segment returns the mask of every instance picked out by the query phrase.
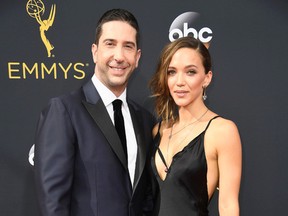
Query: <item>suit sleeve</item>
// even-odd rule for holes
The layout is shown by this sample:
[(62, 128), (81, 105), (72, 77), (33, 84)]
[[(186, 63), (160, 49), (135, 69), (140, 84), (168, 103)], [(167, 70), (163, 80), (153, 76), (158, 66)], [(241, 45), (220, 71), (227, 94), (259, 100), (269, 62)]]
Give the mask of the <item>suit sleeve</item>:
[(70, 117), (63, 103), (59, 98), (56, 98), (51, 100), (48, 106), (42, 112), (37, 127), (35, 142), (35, 174), (36, 188), (41, 212), (43, 216), (69, 216), (70, 201), (70, 197), (73, 174), (74, 154), (74, 149), (75, 137)]

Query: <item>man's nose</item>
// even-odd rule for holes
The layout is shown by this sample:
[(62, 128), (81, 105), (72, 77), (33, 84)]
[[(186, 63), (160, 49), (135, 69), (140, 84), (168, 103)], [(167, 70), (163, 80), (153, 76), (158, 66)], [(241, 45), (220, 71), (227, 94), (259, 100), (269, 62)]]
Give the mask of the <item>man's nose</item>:
[(118, 62), (122, 62), (124, 59), (124, 55), (123, 48), (121, 47), (116, 47), (114, 51), (115, 51), (114, 54), (114, 59)]

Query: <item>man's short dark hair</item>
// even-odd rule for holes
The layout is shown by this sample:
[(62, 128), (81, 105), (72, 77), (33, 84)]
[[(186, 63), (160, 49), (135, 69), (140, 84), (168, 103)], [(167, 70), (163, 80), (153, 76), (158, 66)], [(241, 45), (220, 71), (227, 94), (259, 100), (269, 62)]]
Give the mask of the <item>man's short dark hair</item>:
[(126, 22), (133, 27), (136, 31), (136, 44), (138, 48), (139, 46), (140, 40), (140, 36), (138, 23), (136, 19), (132, 13), (124, 9), (113, 9), (106, 11), (99, 20), (97, 24), (95, 38), (95, 44), (97, 44), (98, 45), (100, 37), (102, 33), (102, 27), (104, 23), (112, 21), (121, 21)]

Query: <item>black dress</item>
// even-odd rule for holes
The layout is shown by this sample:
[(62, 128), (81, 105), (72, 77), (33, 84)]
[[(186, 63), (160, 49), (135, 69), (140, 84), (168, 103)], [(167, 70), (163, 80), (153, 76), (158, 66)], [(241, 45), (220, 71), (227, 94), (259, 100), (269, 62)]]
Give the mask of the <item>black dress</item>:
[(159, 147), (160, 139), (160, 133), (158, 132), (155, 138), (156, 149), (153, 154), (152, 161), (152, 169), (160, 186), (160, 203), (158, 216), (209, 216), (208, 207), (209, 201), (207, 187), (207, 163), (204, 148), (204, 135), (212, 120), (218, 117), (218, 115), (209, 121), (204, 131), (194, 138), (191, 142), (175, 155), (169, 168), (165, 179), (163, 181), (160, 177), (157, 170), (154, 157), (157, 152), (165, 165), (167, 164)]

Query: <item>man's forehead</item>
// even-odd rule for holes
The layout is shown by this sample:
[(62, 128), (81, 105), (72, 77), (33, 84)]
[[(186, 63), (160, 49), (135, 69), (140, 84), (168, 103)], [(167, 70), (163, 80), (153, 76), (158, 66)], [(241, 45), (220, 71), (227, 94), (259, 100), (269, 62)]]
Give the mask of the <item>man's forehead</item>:
[(133, 27), (128, 23), (124, 21), (111, 21), (104, 23), (102, 26), (102, 32), (101, 36), (112, 35), (116, 37), (121, 37), (129, 38), (135, 40), (136, 40), (136, 29)]

